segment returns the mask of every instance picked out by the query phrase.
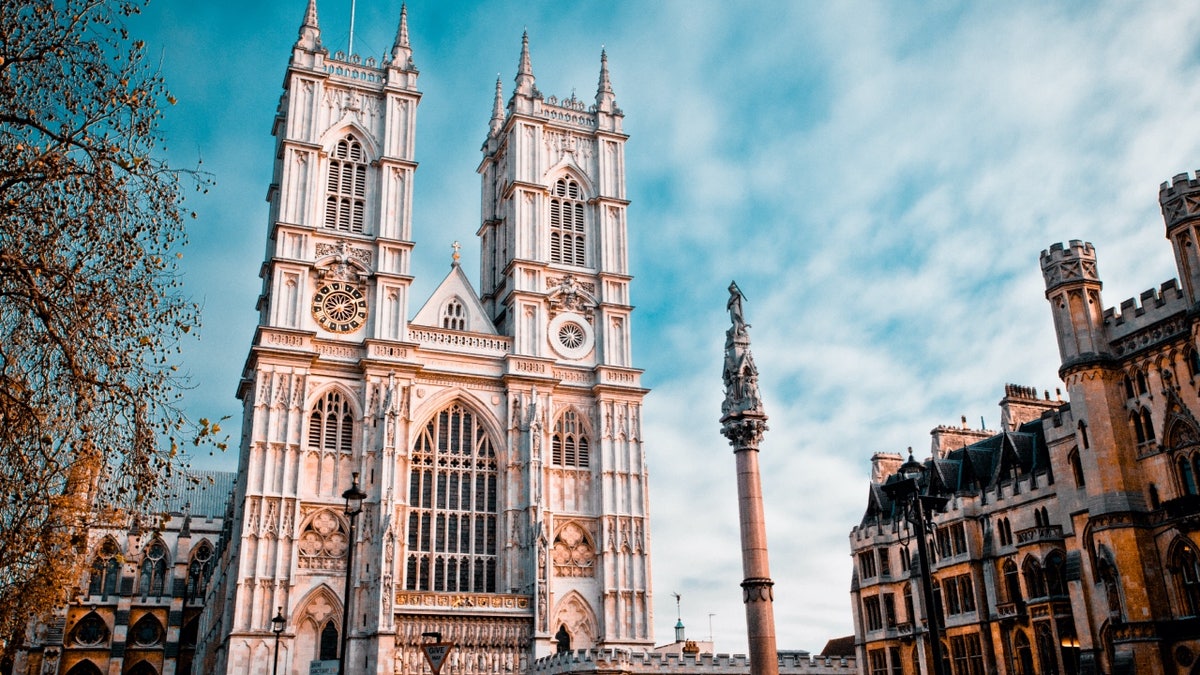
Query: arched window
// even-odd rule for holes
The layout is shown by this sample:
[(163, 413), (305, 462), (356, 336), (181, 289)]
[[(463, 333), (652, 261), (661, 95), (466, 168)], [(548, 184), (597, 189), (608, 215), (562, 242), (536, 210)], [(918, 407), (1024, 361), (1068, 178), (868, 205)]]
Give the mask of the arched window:
[(1041, 565), (1037, 559), (1029, 555), (1024, 564), (1024, 572), (1027, 595), (1030, 599), (1043, 598), (1047, 595), (1044, 575)]
[(1101, 557), (1098, 566), (1098, 576), (1104, 588), (1109, 616), (1118, 621), (1123, 620), (1123, 613), (1120, 595), (1120, 588), (1115, 567), (1105, 558)]
[(1141, 415), (1136, 411), (1130, 412), (1130, 422), (1134, 430), (1136, 442), (1139, 444), (1146, 442), (1147, 438), (1143, 427)]
[(212, 546), (206, 541), (202, 541), (195, 549), (192, 554), (192, 559), (189, 565), (186, 593), (186, 598), (190, 600), (202, 599), (208, 581), (211, 575), (213, 550)]
[(102, 671), (93, 663), (89, 660), (84, 659), (72, 667), (67, 673), (67, 675), (103, 675)]
[(364, 229), (365, 213), (365, 196), (367, 177), (367, 164), (366, 157), (362, 144), (352, 136), (348, 135), (337, 143), (330, 157), (324, 226), (342, 232), (362, 233)]
[(141, 566), (139, 589), (143, 598), (163, 596), (165, 591), (169, 595), (170, 589), (166, 582), (168, 569), (167, 556), (167, 549), (163, 541), (155, 539), (147, 548)]
[(1151, 508), (1156, 510), (1160, 508), (1161, 504), (1161, 501), (1158, 488), (1154, 483), (1150, 483), (1148, 487), (1149, 501)]
[(443, 328), (454, 330), (466, 330), (466, 314), (464, 306), (460, 299), (456, 297), (447, 302), (443, 311), (442, 324)]
[(475, 414), (457, 402), (431, 418), (414, 443), (411, 459), (408, 537), (409, 554), (406, 569), (405, 587), (410, 590), (492, 592), (496, 590), (498, 476), (496, 454), (491, 440)]
[(1177, 459), (1177, 464), (1181, 489), (1183, 494), (1188, 495), (1194, 495), (1198, 493), (1191, 461), (1186, 456), (1182, 456)]
[(579, 416), (575, 410), (569, 409), (560, 416), (556, 423), (552, 440), (552, 466), (568, 468), (588, 468), (590, 447), (585, 428)]
[(550, 201), (550, 262), (579, 266), (586, 266), (586, 251), (584, 205), (581, 188), (577, 182), (570, 178), (560, 178), (554, 185)]
[(70, 633), (69, 644), (85, 647), (96, 647), (107, 644), (110, 633), (107, 622), (94, 611), (88, 613), (75, 624)]
[(1013, 636), (1014, 652), (1014, 660), (1013, 669), (1014, 675), (1035, 675), (1034, 662), (1031, 643), (1028, 637), (1024, 631), (1020, 629), (1016, 629)]
[(354, 430), (354, 422), (350, 405), (339, 391), (331, 390), (318, 400), (310, 413), (308, 433), (308, 448), (327, 451), (351, 452), (353, 446)]
[(106, 538), (99, 547), (91, 567), (89, 594), (105, 597), (116, 593), (118, 580), (120, 576), (121, 564), (118, 558), (119, 548), (113, 540)]
[(133, 644), (138, 647), (152, 647), (163, 642), (164, 631), (161, 623), (151, 612), (142, 616), (133, 626), (130, 630), (129, 637)]
[(1132, 379), (1127, 375), (1125, 375), (1123, 380), (1126, 394), (1128, 400), (1136, 399), (1136, 394), (1133, 383)]
[(1078, 425), (1081, 446), (1085, 450), (1090, 448), (1090, 441), (1088, 435), (1086, 422), (1080, 421)]
[(1177, 546), (1172, 557), (1171, 569), (1176, 581), (1176, 585), (1181, 604), (1179, 611), (1179, 616), (1195, 616), (1200, 615), (1200, 563), (1192, 546), (1186, 542)]
[(339, 642), (339, 630), (332, 620), (327, 621), (320, 634), (319, 649), (319, 660), (327, 661), (332, 660), (337, 660), (339, 656), (338, 652)]
[(132, 667), (125, 671), (126, 675), (159, 675), (157, 670), (148, 660), (142, 660)]
[(1189, 346), (1185, 352), (1185, 360), (1190, 377), (1195, 378), (1200, 372), (1200, 358), (1197, 351)]
[(1151, 441), (1155, 440), (1155, 433), (1149, 410), (1144, 407), (1141, 412), (1142, 421), (1142, 425), (1147, 441)]
[(1136, 379), (1137, 393), (1141, 395), (1148, 393), (1148, 385), (1145, 373), (1139, 370), (1136, 374)]
[(1068, 456), (1068, 461), (1070, 465), (1074, 479), (1076, 488), (1082, 488), (1086, 486), (1086, 478), (1082, 469), (1079, 453), (1077, 449), (1072, 449)]
[(1019, 603), (1023, 601), (1021, 593), (1017, 566), (1012, 559), (1006, 559), (1003, 564), (1002, 571), (1004, 586), (1003, 586), (1008, 603)]
[(331, 570), (345, 568), (348, 545), (348, 529), (339, 516), (328, 510), (322, 510), (315, 514), (304, 526), (298, 543), (298, 566), (303, 569)]
[(1048, 595), (1054, 597), (1067, 595), (1067, 591), (1065, 575), (1065, 560), (1063, 554), (1059, 551), (1053, 551), (1046, 556), (1044, 571), (1044, 576), (1046, 583)]
[(905, 610), (905, 619), (906, 621), (915, 625), (916, 620), (913, 601), (911, 583), (904, 583), (903, 599)]

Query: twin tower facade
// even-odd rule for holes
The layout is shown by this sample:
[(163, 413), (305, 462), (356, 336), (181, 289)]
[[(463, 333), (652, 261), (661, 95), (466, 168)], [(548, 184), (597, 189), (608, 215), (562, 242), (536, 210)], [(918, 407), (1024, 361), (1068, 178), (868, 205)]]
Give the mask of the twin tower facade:
[[(215, 673), (271, 672), (276, 612), (287, 620), (279, 644), (279, 673), (306, 675), (313, 660), (336, 660), (341, 639), (348, 638), (347, 673), (423, 672), (422, 633), (436, 632), (457, 645), (450, 657), (458, 673), (527, 672), (530, 661), (564, 647), (652, 647), (647, 478), (641, 435), (642, 373), (631, 365), (623, 115), (617, 108), (603, 53), (595, 102), (545, 97), (536, 89), (527, 39), (523, 40), (515, 86), (506, 102), (500, 80), (483, 147), (479, 293), (459, 266), (456, 248), (448, 275), (418, 310), (410, 294), (418, 80), (403, 10), (393, 48), (383, 62), (329, 53), (322, 46), (315, 1), (310, 0), (288, 67), (273, 133), (277, 139), (259, 321), (238, 391), (245, 412), (232, 526), (201, 635), (200, 671)], [(352, 538), (342, 495), (356, 476), (367, 497)], [(344, 587), (350, 588), (352, 614), (343, 620)]]

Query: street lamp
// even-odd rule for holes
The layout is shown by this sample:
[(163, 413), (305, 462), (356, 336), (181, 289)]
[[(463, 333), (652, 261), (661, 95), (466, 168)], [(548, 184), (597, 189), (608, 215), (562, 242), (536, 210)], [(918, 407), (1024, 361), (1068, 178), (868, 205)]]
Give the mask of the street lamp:
[(271, 619), (272, 631), (275, 636), (273, 671), (273, 675), (277, 675), (278, 671), (278, 660), (279, 640), (281, 633), (285, 630), (286, 619), (282, 614), (282, 607), (280, 606), (277, 611), (277, 615)]
[(352, 486), (341, 494), (345, 500), (345, 512), (349, 519), (349, 538), (343, 610), (343, 620), (338, 671), (339, 675), (345, 675), (345, 668), (348, 637), (351, 620), (350, 616), (351, 606), (352, 577), (356, 536), (356, 520), (358, 515), (362, 510), (363, 501), (367, 495), (360, 489), (358, 481), (359, 473), (354, 471)]
[(943, 671), (943, 652), (940, 637), (941, 631), (933, 598), (931, 559), (929, 554), (926, 525), (934, 511), (940, 511), (949, 500), (945, 497), (929, 494), (931, 481), (925, 477), (925, 466), (915, 461), (910, 447), (908, 460), (900, 467), (896, 477), (883, 486), (883, 490), (897, 506), (906, 519), (914, 524), (916, 532), (918, 561), (922, 595), (929, 638), (929, 656), (932, 661), (930, 672), (936, 675), (949, 675)]

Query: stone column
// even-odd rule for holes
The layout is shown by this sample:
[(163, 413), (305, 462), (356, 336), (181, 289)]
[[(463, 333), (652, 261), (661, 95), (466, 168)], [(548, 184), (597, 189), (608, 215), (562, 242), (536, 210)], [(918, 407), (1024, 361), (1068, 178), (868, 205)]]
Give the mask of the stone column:
[(744, 577), (742, 584), (746, 613), (751, 675), (778, 675), (778, 659), (773, 611), (773, 582), (770, 577), (762, 492), (758, 463), (759, 444), (767, 427), (767, 417), (762, 406), (757, 383), (757, 371), (750, 352), (749, 325), (745, 323), (742, 311), (743, 296), (735, 283), (731, 283), (728, 305), (733, 326), (727, 331), (723, 377), (725, 388), (725, 400), (722, 407), (722, 432), (733, 448), (736, 460), (740, 526)]

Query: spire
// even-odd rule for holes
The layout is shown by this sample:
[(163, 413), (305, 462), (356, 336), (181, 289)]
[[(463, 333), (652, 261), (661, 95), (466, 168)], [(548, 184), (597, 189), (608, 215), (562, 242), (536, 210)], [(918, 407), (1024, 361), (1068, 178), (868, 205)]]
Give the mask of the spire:
[(314, 51), (320, 48), (320, 31), (318, 23), (317, 13), (316, 0), (308, 0), (305, 16), (299, 31), (299, 34), (296, 46), (302, 48)]
[(596, 97), (597, 110), (612, 113), (615, 107), (615, 96), (611, 84), (608, 71), (606, 51), (602, 47), (601, 60), (601, 67), (597, 92)]
[(534, 86), (535, 80), (532, 70), (529, 49), (528, 31), (523, 31), (521, 53), (518, 71), (515, 81), (516, 85), (515, 94), (529, 97), (533, 97), (537, 94)]
[(491, 135), (498, 135), (503, 126), (505, 115), (502, 94), (502, 85), (500, 76), (498, 74), (495, 86), (495, 93), (493, 111), (489, 126)]
[(743, 305), (745, 298), (734, 281), (729, 286), (730, 297), (727, 303), (732, 325), (727, 331), (723, 378), (725, 386), (725, 398), (722, 408), (723, 433), (732, 441), (745, 444), (749, 447), (756, 447), (766, 429), (765, 422), (767, 418), (763, 408), (757, 381), (758, 374), (750, 349), (749, 325), (744, 322)]
[(406, 4), (402, 4), (399, 24), (392, 48), (390, 58), (391, 64), (402, 69), (411, 69), (413, 65), (412, 52), (409, 41)]

